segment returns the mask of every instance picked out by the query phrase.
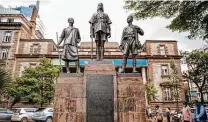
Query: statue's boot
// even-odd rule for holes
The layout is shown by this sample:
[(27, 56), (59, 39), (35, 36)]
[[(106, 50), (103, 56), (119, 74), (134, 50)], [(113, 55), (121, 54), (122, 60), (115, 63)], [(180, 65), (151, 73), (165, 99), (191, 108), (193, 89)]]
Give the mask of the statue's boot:
[(79, 60), (77, 61), (76, 62), (76, 67), (77, 65), (76, 69), (76, 73), (81, 73), (80, 68)]
[(125, 73), (126, 64), (127, 62), (127, 58), (123, 58), (122, 67), (122, 69), (118, 72), (121, 73)]
[(134, 58), (132, 63), (133, 65), (133, 71), (131, 72), (136, 73), (137, 73), (136, 66), (136, 59)]

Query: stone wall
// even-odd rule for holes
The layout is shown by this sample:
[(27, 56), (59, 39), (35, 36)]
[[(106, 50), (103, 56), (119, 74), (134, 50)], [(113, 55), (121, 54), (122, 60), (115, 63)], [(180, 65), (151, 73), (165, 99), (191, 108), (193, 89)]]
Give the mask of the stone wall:
[(145, 110), (146, 106), (145, 93), (144, 85), (141, 77), (140, 74), (122, 74), (118, 75), (118, 113), (119, 115), (118, 122), (145, 122)]

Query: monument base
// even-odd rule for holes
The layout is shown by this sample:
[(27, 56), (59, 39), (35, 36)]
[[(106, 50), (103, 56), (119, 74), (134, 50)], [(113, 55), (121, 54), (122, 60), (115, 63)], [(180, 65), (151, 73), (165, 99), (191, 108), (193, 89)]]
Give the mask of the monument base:
[(121, 74), (117, 74), (115, 70), (115, 66), (113, 64), (106, 62), (100, 61), (98, 62), (92, 62), (86, 65), (85, 69), (83, 74), (61, 74), (56, 85), (55, 91), (54, 104), (54, 115), (53, 122), (145, 122), (145, 93), (144, 86), (141, 75), (138, 73)]

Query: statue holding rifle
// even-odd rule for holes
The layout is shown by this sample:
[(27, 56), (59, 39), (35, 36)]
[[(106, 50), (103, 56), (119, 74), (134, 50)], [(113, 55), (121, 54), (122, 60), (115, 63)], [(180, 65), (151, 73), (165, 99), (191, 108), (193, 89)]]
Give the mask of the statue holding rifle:
[(65, 62), (65, 66), (66, 66), (67, 73), (70, 73), (69, 64), (69, 62), (76, 62), (76, 72), (79, 73), (80, 73), (80, 68), (78, 52), (78, 44), (81, 40), (80, 33), (79, 34), (79, 29), (74, 27), (73, 28), (74, 20), (73, 18), (69, 18), (68, 21), (69, 25), (68, 27), (63, 29), (62, 33), (58, 42), (58, 46), (59, 45), (64, 41), (64, 48), (63, 53), (61, 57)]
[(103, 60), (104, 56), (104, 44), (108, 39), (109, 38), (111, 37), (111, 31), (110, 24), (112, 23), (109, 17), (106, 13), (104, 13), (103, 3), (99, 3), (97, 8), (97, 12), (95, 13), (94, 13), (89, 22), (90, 24), (90, 36), (93, 41), (93, 37), (95, 39), (96, 47), (96, 60), (99, 61)]

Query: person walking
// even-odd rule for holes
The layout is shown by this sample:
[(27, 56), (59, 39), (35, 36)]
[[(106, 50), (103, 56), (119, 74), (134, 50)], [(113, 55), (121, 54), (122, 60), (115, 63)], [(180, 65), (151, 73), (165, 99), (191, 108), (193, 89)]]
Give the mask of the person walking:
[(170, 108), (168, 107), (167, 106), (166, 111), (167, 122), (170, 122)]
[(196, 108), (195, 113), (195, 117), (194, 117), (196, 122), (206, 122), (208, 119), (204, 105), (203, 106), (200, 102), (196, 101), (195, 104), (195, 110)]
[(182, 105), (184, 105), (182, 109), (182, 118), (183, 122), (192, 122), (192, 115), (190, 107), (189, 107), (187, 102), (186, 102)]
[(147, 110), (147, 114), (148, 118), (151, 118), (152, 120), (152, 111), (150, 106), (148, 105), (146, 112)]

